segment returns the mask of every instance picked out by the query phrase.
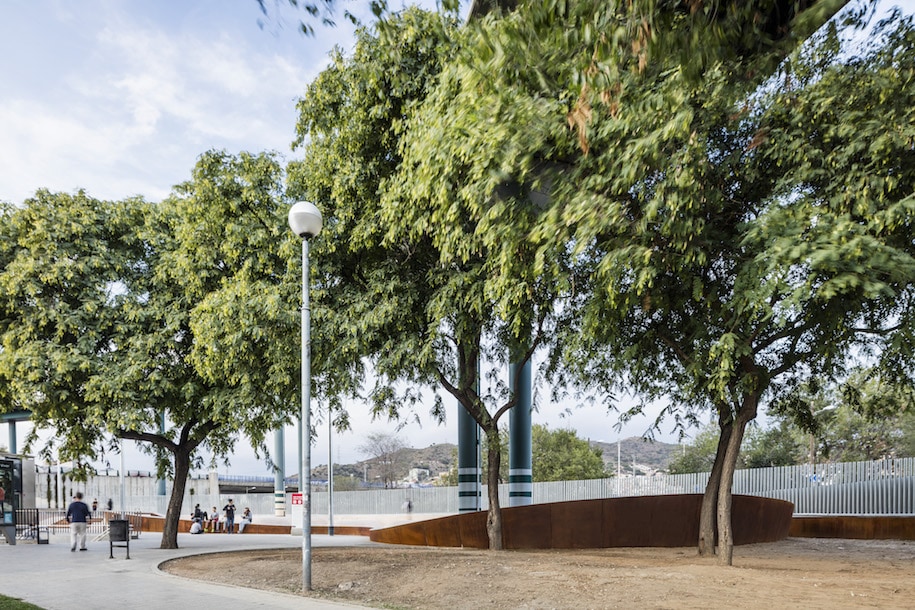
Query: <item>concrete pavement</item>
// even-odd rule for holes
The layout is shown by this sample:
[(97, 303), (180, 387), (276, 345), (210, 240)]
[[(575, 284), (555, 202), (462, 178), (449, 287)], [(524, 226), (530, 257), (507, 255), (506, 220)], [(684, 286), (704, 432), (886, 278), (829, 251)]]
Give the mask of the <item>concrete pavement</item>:
[[(126, 559), (126, 548), (114, 547), (114, 559), (109, 559), (109, 543), (107, 539), (88, 542), (88, 552), (70, 552), (68, 536), (52, 535), (48, 545), (21, 542), (15, 546), (0, 544), (0, 593), (27, 601), (48, 610), (61, 610), (79, 607), (123, 610), (132, 608), (209, 610), (214, 609), (269, 608), (307, 610), (342, 610), (362, 607), (288, 594), (277, 593), (191, 580), (166, 574), (157, 568), (162, 562), (175, 558), (222, 551), (280, 548), (302, 548), (302, 536), (272, 535), (179, 534), (179, 550), (159, 550), (161, 534), (144, 532), (138, 539), (130, 541), (130, 560)], [(312, 535), (312, 546), (360, 546), (375, 545), (367, 537)]]

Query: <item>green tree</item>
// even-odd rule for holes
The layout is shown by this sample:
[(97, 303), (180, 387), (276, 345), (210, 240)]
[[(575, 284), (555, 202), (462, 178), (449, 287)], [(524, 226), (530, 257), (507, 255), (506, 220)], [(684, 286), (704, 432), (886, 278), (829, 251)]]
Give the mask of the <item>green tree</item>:
[(915, 457), (915, 413), (911, 408), (907, 408), (903, 414), (899, 425), (902, 435), (902, 437), (898, 445), (896, 456), (901, 458), (904, 457)]
[(704, 427), (698, 432), (690, 443), (681, 444), (680, 449), (670, 462), (668, 468), (670, 474), (678, 474), (711, 472), (715, 459), (720, 431), (717, 425), (711, 424)]
[[(675, 395), (674, 405), (686, 411), (708, 405), (716, 410), (722, 435), (703, 506), (700, 547), (708, 552), (713, 536), (712, 506), (717, 505), (718, 550), (722, 563), (731, 563), (730, 499), (732, 479), (747, 424), (754, 419), (762, 397), (795, 386), (813, 370), (835, 378), (843, 373), (852, 346), (882, 344), (896, 329), (884, 321), (908, 316), (912, 258), (910, 246), (899, 241), (909, 222), (912, 173), (905, 136), (886, 145), (895, 152), (860, 165), (860, 155), (845, 155), (870, 122), (857, 120), (861, 111), (877, 123), (889, 117), (892, 133), (910, 131), (907, 103), (885, 93), (912, 90), (905, 79), (880, 82), (897, 48), (846, 63), (839, 62), (837, 34), (831, 30), (809, 51), (797, 56), (778, 87), (752, 109), (728, 72), (719, 67), (692, 84), (673, 72), (658, 78), (654, 90), (623, 84), (626, 94), (618, 101), (633, 112), (595, 107), (590, 160), (576, 166), (581, 173), (569, 186), (591, 177), (594, 189), (562, 195), (565, 224), (576, 228), (570, 235), (575, 244), (592, 244), (581, 255), (596, 261), (594, 298), (583, 309), (586, 354), (605, 345), (625, 383), (649, 398)], [(862, 103), (823, 112), (839, 91), (860, 93)], [(858, 192), (875, 216), (856, 216), (848, 193)], [(858, 191), (861, 179), (872, 183), (874, 191)], [(649, 118), (656, 112), (667, 119)]]
[[(776, 466), (786, 466), (803, 463), (806, 458), (806, 440), (802, 433), (784, 419), (767, 428), (753, 425), (747, 428), (738, 463), (740, 468), (760, 468)], [(669, 473), (676, 474), (710, 472), (714, 464), (720, 431), (717, 425), (711, 424), (702, 428), (690, 443), (681, 446), (681, 450), (672, 459), (669, 465)]]
[(151, 443), (174, 454), (174, 486), (169, 505), (169, 522), (163, 535), (163, 547), (176, 544), (170, 525), (176, 525), (189, 464), (205, 447), (217, 460), (226, 458), (240, 435), (258, 452), (270, 456), (265, 441), (267, 434), (289, 422), (299, 403), (296, 371), (299, 363), (297, 299), (301, 271), (295, 268), (297, 241), (286, 228), (287, 201), (283, 196), (283, 168), (270, 154), (240, 154), (236, 156), (214, 151), (200, 156), (190, 180), (176, 187), (172, 196), (156, 207), (148, 241), (156, 254), (146, 279), (142, 327), (128, 339), (131, 375), (122, 375), (109, 385), (110, 396), (125, 394), (160, 398), (149, 403), (160, 409), (164, 407), (174, 430), (159, 436), (120, 424), (117, 435)]
[(843, 384), (822, 389), (823, 400), (831, 405), (815, 412), (811, 422), (802, 422), (811, 437), (811, 461), (820, 455), (831, 461), (848, 462), (912, 456), (913, 432), (912, 388), (898, 385), (880, 375), (878, 371), (867, 369), (854, 372)]
[[(280, 198), (283, 169), (268, 155), (230, 157), (219, 152), (202, 155), (192, 178), (163, 203), (155, 205), (138, 200), (102, 203), (81, 192), (74, 196), (40, 192), (20, 209), (11, 209), (3, 216), (4, 248), (0, 288), (4, 318), (0, 373), (22, 406), (30, 409), (38, 426), (52, 426), (59, 432), (53, 440), (61, 460), (82, 460), (97, 455), (111, 437), (134, 440), (156, 455), (159, 474), (174, 480), (161, 546), (176, 549), (178, 520), (189, 471), (205, 450), (220, 459), (228, 454), (240, 434), (265, 452), (264, 435), (284, 423), (297, 404), (294, 371), (297, 367), (295, 296), (298, 278), (287, 258), (277, 255), (277, 235), (285, 236), (291, 254), (296, 241), (285, 229), (286, 202)], [(296, 280), (284, 282), (286, 272)]]
[(338, 475), (334, 475), (334, 491), (356, 491), (359, 489), (360, 481), (352, 474), (348, 476)]
[(741, 452), (741, 462), (744, 468), (759, 468), (794, 465), (804, 462), (806, 453), (805, 439), (802, 434), (787, 421), (781, 420), (774, 425), (764, 429), (758, 426), (754, 426), (748, 429)]
[[(480, 363), (492, 363), (495, 370), (504, 369), (507, 359), (524, 364), (544, 337), (556, 289), (528, 273), (520, 276), (513, 309), (498, 310), (484, 288), (497, 260), (519, 257), (501, 246), (492, 249), (480, 242), (479, 218), (464, 216), (461, 206), (441, 215), (427, 207), (417, 209), (410, 182), (400, 180), (406, 121), (435, 86), (443, 63), (455, 53), (455, 23), (412, 8), (384, 23), (376, 35), (362, 31), (351, 59), (337, 54), (300, 103), (299, 136), (307, 158), (290, 170), (294, 192), (321, 203), (329, 225), (316, 241), (314, 258), (321, 261), (317, 284), (325, 286), (314, 300), (323, 322), (322, 334), (337, 348), (334, 356), (355, 370), (364, 365), (362, 358), (368, 356), (378, 384), (369, 389), (374, 414), (403, 418), (422, 397), (419, 388), (433, 386), (450, 394), (473, 416), (486, 435), (490, 498), (487, 526), (491, 548), (502, 548), (501, 521), (497, 475), (500, 467), (501, 445), (497, 423), (516, 401), (504, 383), (496, 382), (494, 392), (484, 395), (477, 391)], [(455, 234), (437, 229), (447, 223), (464, 236), (458, 252), (451, 250)], [(436, 391), (433, 415), (443, 417), (441, 398)], [(431, 129), (424, 136), (433, 141), (437, 134)], [(447, 197), (448, 185), (440, 184), (442, 194)]]
[[(476, 390), (478, 376), (495, 381), (508, 362), (524, 364), (538, 348), (553, 354), (559, 327), (566, 324), (560, 295), (568, 288), (568, 280), (551, 268), (565, 261), (560, 257), (540, 257), (525, 239), (540, 211), (540, 186), (532, 186), (520, 175), (505, 173), (510, 164), (499, 157), (504, 146), (512, 151), (507, 157), (534, 172), (535, 158), (523, 152), (526, 140), (550, 137), (546, 110), (559, 108), (563, 102), (544, 95), (539, 104), (510, 107), (525, 119), (522, 130), (511, 120), (503, 125), (496, 109), (515, 99), (513, 88), (500, 89), (501, 75), (475, 64), (475, 53), (484, 52), (489, 40), (491, 22), (485, 19), (481, 28), (464, 28), (457, 51), (423, 100), (407, 118), (399, 148), (402, 158), (398, 171), (382, 184), (382, 220), (388, 227), (386, 239), (389, 243), (429, 244), (435, 257), (423, 283), (437, 282), (425, 311), (426, 327), (442, 331), (425, 344), (436, 347), (435, 360), (427, 359), (423, 366), (437, 369), (440, 383), (478, 423), (485, 436), (489, 506), (487, 528), (491, 549), (501, 549), (501, 516), (497, 485), (503, 456), (498, 422), (516, 403), (507, 385), (496, 382), (494, 391), (482, 397)], [(506, 99), (480, 97), (493, 88), (504, 94)], [(454, 134), (468, 134), (474, 140), (455, 145)], [(570, 63), (557, 57), (556, 70), (567, 70)], [(493, 368), (477, 374), (480, 362)]]
[[(69, 195), (40, 190), (20, 207), (6, 206), (1, 217), (3, 236), (0, 277), (0, 306), (2, 310), (2, 349), (0, 353), (0, 377), (14, 403), (4, 406), (30, 410), (37, 429), (52, 423), (57, 431), (46, 451), (56, 451), (55, 459), (80, 463), (92, 455), (104, 437), (107, 425), (90, 382), (104, 373), (110, 361), (118, 357), (118, 341), (124, 337), (124, 319), (133, 308), (132, 297), (120, 288), (136, 284), (147, 259), (136, 229), (145, 223), (145, 205), (142, 201), (106, 202), (93, 199), (82, 191)], [(27, 450), (38, 434), (35, 429), (26, 440)]]
[[(793, 75), (759, 91), (763, 79), (811, 24), (795, 12), (782, 23), (791, 33), (784, 45), (766, 46), (767, 22), (749, 8), (736, 10), (736, 40), (748, 43), (736, 54), (729, 46), (694, 70), (685, 69), (681, 56), (645, 55), (642, 50), (690, 43), (691, 16), (680, 19), (658, 3), (636, 3), (660, 12), (642, 17), (652, 23), (674, 23), (675, 34), (655, 43), (651, 28), (625, 30), (633, 15), (616, 6), (601, 10), (586, 2), (564, 12), (554, 6), (482, 22), (482, 34), (465, 48), (410, 123), (396, 195), (404, 205), (386, 208), (415, 227), (436, 227), (435, 243), (449, 260), (467, 260), (481, 242), (506, 254), (485, 285), (503, 311), (517, 310), (518, 286), (528, 286), (526, 271), (560, 288), (582, 323), (567, 338), (568, 352), (583, 380), (609, 391), (632, 387), (647, 402), (662, 397), (672, 398), (668, 412), (689, 423), (708, 407), (716, 412), (722, 434), (703, 508), (700, 551), (712, 552), (717, 528), (720, 560), (731, 563), (730, 492), (746, 425), (755, 418), (761, 399), (795, 385), (813, 369), (840, 376), (850, 345), (886, 343), (895, 330), (878, 322), (906, 315), (908, 299), (890, 300), (889, 293), (906, 294), (911, 260), (899, 238), (907, 227), (911, 175), (907, 152), (909, 82), (904, 75), (882, 81), (871, 78), (895, 60), (877, 51), (851, 63), (839, 55), (838, 35), (831, 29), (789, 65)], [(894, 135), (878, 164), (854, 165), (851, 157), (833, 153), (834, 166), (796, 152), (825, 132), (817, 106), (862, 82), (870, 82), (863, 107), (869, 117), (891, 116)], [(849, 203), (840, 193), (876, 171), (867, 200), (884, 211), (878, 222), (859, 228), (882, 247), (861, 253), (827, 225), (816, 225), (823, 200)], [(809, 260), (809, 250), (788, 248), (805, 230), (818, 235), (822, 255)], [(854, 136), (838, 126), (860, 124), (844, 107), (831, 107), (835, 135)], [(623, 17), (621, 37), (599, 36)], [(469, 239), (463, 226), (444, 221), (459, 217), (477, 229)], [(820, 178), (838, 170), (844, 181), (830, 186)], [(537, 191), (548, 194), (533, 207), (526, 202)], [(530, 260), (520, 255), (533, 244), (539, 246)], [(562, 130), (566, 121), (578, 130), (574, 136)], [(901, 99), (885, 92), (905, 89)], [(582, 88), (577, 77), (591, 75)], [(803, 74), (827, 75), (818, 81)]]
[(551, 430), (540, 424), (532, 426), (532, 460), (534, 481), (554, 481), (594, 479), (608, 476), (604, 464), (601, 450), (590, 446), (587, 440), (580, 439), (574, 430), (567, 429)]

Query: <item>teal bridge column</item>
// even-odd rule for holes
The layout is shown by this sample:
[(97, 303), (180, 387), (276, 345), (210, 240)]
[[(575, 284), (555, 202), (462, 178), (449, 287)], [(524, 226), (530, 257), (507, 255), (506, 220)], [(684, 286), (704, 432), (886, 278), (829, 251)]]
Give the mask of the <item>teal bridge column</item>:
[(462, 405), (458, 402), (458, 494), (459, 498), (458, 507), (460, 513), (477, 511), (481, 510), (481, 499), (482, 495), (480, 457), (480, 430), (478, 424)]
[(509, 368), (509, 386), (516, 398), (516, 403), (510, 412), (509, 473), (509, 506), (523, 506), (532, 504), (532, 426), (531, 422), (532, 398), (531, 363), (529, 359), (520, 369), (520, 375), (518, 375), (519, 364), (513, 362)]
[(31, 411), (14, 411), (9, 413), (0, 414), (0, 422), (4, 422), (8, 423), (8, 432), (9, 442), (8, 447), (9, 453), (14, 455), (18, 454), (18, 449), (16, 423), (22, 421), (29, 421), (31, 415)]

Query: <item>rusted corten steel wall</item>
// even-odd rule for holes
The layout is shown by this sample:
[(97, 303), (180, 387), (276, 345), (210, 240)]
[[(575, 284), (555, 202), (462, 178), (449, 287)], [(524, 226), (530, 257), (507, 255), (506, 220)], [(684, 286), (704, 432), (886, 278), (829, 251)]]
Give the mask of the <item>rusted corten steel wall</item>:
[(915, 540), (915, 517), (905, 516), (806, 516), (793, 518), (789, 534), (793, 537), (818, 538), (836, 538), (877, 540), (884, 539), (907, 540)]
[[(510, 549), (645, 547), (679, 547), (696, 545), (698, 538), (699, 518), (702, 496), (698, 494), (632, 497), (588, 500), (503, 508), (503, 546)], [(371, 540), (383, 543), (453, 547), (488, 548), (485, 512), (475, 512), (375, 530), (370, 533)], [(788, 537), (794, 506), (785, 501), (752, 496), (734, 495), (732, 507), (732, 517), (735, 545), (781, 540)]]

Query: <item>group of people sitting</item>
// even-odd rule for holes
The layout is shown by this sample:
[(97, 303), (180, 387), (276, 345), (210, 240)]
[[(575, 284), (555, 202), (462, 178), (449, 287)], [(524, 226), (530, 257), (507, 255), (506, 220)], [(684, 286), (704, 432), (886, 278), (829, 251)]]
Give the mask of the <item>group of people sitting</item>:
[[(231, 498), (220, 513), (214, 505), (209, 515), (197, 504), (191, 516), (190, 534), (201, 534), (205, 532), (216, 532), (234, 533), (235, 527), (235, 516), (236, 508)], [(246, 507), (239, 522), (238, 533), (243, 533), (246, 525), (252, 523), (253, 517), (250, 508)]]

